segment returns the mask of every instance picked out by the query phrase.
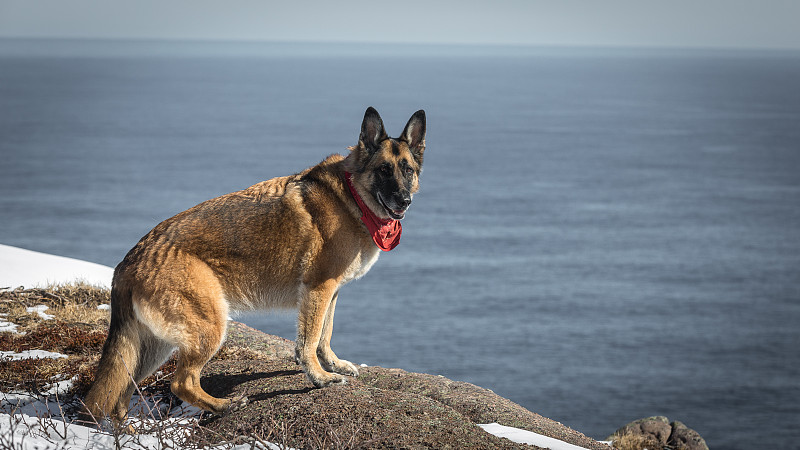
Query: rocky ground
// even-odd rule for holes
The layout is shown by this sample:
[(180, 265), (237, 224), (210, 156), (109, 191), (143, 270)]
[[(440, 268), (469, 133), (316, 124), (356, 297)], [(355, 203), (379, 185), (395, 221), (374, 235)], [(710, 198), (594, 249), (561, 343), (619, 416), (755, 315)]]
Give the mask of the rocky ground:
[[(227, 397), (247, 396), (249, 402), (238, 410), (222, 417), (204, 416), (196, 438), (208, 442), (241, 442), (244, 436), (299, 448), (533, 448), (491, 435), (476, 425), (494, 422), (531, 431), (590, 449), (605, 449), (609, 447), (561, 424), (534, 413), (490, 391), (468, 383), (453, 381), (443, 377), (378, 367), (362, 367), (360, 376), (345, 385), (315, 389), (294, 361), (294, 343), (282, 338), (265, 334), (239, 323), (231, 322), (226, 344), (204, 370), (200, 382), (211, 395)], [(4, 363), (4, 370), (0, 370), (0, 389), (37, 389), (57, 372), (63, 378), (76, 378), (72, 394), (81, 396), (89, 386), (107, 325), (107, 311), (97, 313), (97, 306), (108, 301), (107, 291), (73, 287), (59, 290), (0, 291), (0, 313), (20, 324), (22, 334), (0, 333), (0, 350), (20, 351), (35, 348), (67, 354), (70, 358), (47, 361)], [(146, 391), (162, 396), (163, 401), (180, 402), (169, 394), (169, 375), (174, 366), (174, 360), (161, 368), (163, 375), (145, 381)], [(45, 321), (35, 312), (28, 312), (25, 307), (47, 304), (54, 318)]]
[(231, 397), (246, 395), (250, 403), (229, 416), (207, 420), (204, 425), (210, 430), (221, 435), (259, 435), (272, 440), (277, 430), (285, 430), (287, 444), (299, 443), (320, 444), (324, 438), (335, 447), (404, 448), (532, 448), (489, 435), (475, 424), (495, 422), (531, 431), (591, 449), (605, 449), (609, 448), (561, 424), (534, 413), (483, 388), (467, 383), (453, 381), (443, 377), (378, 367), (362, 367), (360, 376), (345, 385), (315, 390), (293, 360), (294, 343), (290, 341), (261, 333), (244, 325), (232, 322), (229, 328), (228, 344), (237, 347), (241, 346), (269, 357), (254, 359), (229, 359), (213, 361), (204, 370), (203, 385), (211, 395)]

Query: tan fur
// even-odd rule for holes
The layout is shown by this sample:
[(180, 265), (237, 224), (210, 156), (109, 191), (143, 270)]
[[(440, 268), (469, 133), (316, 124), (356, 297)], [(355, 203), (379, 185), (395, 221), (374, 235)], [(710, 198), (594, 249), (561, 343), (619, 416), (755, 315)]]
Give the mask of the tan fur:
[[(371, 147), (363, 142), (363, 124), (362, 137), (346, 158), (337, 154), (298, 174), (268, 180), (239, 191), (207, 201), (162, 222), (139, 241), (116, 268), (112, 285), (112, 321), (94, 382), (84, 401), (90, 414), (97, 418), (109, 415), (115, 420), (123, 420), (136, 383), (150, 375), (177, 349), (178, 363), (170, 389), (180, 398), (203, 409), (220, 414), (231, 408), (232, 400), (211, 397), (200, 387), (200, 371), (224, 341), (229, 310), (261, 309), (295, 307), (299, 309), (296, 357), (311, 382), (319, 387), (346, 382), (345, 375), (358, 376), (358, 370), (352, 363), (338, 358), (330, 347), (334, 313), (340, 287), (365, 274), (377, 259), (379, 251), (361, 221), (361, 212), (346, 186), (344, 171), (352, 172), (354, 185), (368, 206), (381, 215), (387, 214), (370, 191), (378, 164), (405, 159), (404, 166), (413, 165), (412, 194), (417, 189), (424, 139), (388, 139)], [(421, 116), (424, 138), (424, 111)]]

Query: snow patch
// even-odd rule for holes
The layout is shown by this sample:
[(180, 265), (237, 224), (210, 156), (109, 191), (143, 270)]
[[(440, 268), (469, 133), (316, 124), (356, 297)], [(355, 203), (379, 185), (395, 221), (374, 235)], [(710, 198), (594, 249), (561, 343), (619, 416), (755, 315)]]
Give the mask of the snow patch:
[(0, 351), (0, 360), (11, 360), (34, 359), (41, 359), (50, 358), (52, 359), (65, 358), (69, 357), (63, 354), (41, 350), (26, 350), (20, 352), (4, 351)]
[(533, 445), (554, 450), (586, 450), (586, 448), (578, 446), (556, 439), (545, 436), (532, 432), (511, 427), (500, 425), (496, 423), (478, 425), (489, 433), (502, 438), (506, 438), (514, 442)]
[(46, 320), (52, 320), (55, 316), (47, 314), (44, 311), (48, 309), (49, 307), (45, 305), (39, 305), (32, 307), (26, 307), (26, 311), (29, 313), (37, 313), (41, 319)]
[(0, 244), (0, 288), (15, 288), (23, 285), (28, 288), (37, 287), (46, 287), (51, 284), (62, 284), (83, 281), (92, 285), (109, 288), (113, 274), (113, 268), (102, 265), (65, 257), (52, 255)]
[(7, 317), (7, 313), (0, 313), (0, 332), (4, 332), (17, 333), (16, 329), (18, 325), (7, 321), (2, 319), (3, 317)]
[[(133, 450), (145, 450), (177, 448), (174, 442), (164, 437), (159, 438), (156, 434), (122, 434), (115, 437), (111, 434), (94, 429), (49, 418), (40, 418), (22, 414), (8, 414), (0, 413), (0, 432), (9, 442), (15, 444), (13, 448), (27, 450), (57, 448), (64, 450), (84, 450), (92, 448), (108, 449), (121, 448)], [(229, 448), (233, 450), (267, 449), (272, 450), (280, 449), (279, 445), (255, 443), (255, 445), (247, 444), (242, 444), (231, 447), (218, 446), (207, 448), (211, 450)]]

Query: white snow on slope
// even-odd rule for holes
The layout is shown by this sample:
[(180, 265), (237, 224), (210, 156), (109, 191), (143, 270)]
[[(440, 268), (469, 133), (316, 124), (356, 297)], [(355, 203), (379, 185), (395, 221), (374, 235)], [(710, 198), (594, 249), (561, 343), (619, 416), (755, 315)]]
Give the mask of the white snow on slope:
[(0, 313), (0, 332), (7, 332), (16, 333), (17, 324), (12, 323), (5, 320), (5, 317), (7, 317), (7, 313)]
[(0, 244), (0, 287), (15, 288), (21, 286), (28, 288), (39, 287), (45, 287), (51, 284), (61, 284), (74, 282), (77, 280), (101, 287), (110, 287), (113, 274), (113, 268), (102, 265), (65, 257), (52, 255)]
[(519, 443), (534, 445), (544, 448), (548, 448), (552, 450), (587, 450), (583, 447), (580, 447), (569, 443), (528, 431), (506, 426), (500, 425), (496, 423), (478, 425), (489, 433), (502, 438), (506, 438), (514, 442)]
[(33, 307), (26, 307), (26, 311), (29, 313), (36, 313), (41, 319), (46, 320), (50, 320), (54, 318), (54, 316), (43, 312), (50, 308), (45, 305), (38, 305)]
[[(6, 443), (16, 450), (39, 450), (43, 449), (80, 450), (92, 449), (109, 450), (120, 448), (128, 450), (148, 450), (173, 449), (178, 447), (168, 439), (160, 438), (155, 434), (140, 434), (136, 435), (124, 434), (115, 437), (109, 433), (101, 432), (95, 429), (73, 424), (66, 424), (58, 420), (46, 418), (42, 419), (22, 414), (11, 415), (0, 412), (0, 444)], [(277, 445), (269, 443), (263, 444), (257, 442), (255, 446), (248, 444), (241, 444), (231, 447), (207, 447), (208, 450), (222, 449), (239, 450), (263, 449), (276, 450), (282, 448)]]
[(0, 361), (9, 360), (35, 359), (48, 358), (56, 359), (61, 358), (66, 358), (69, 356), (58, 353), (41, 350), (27, 350), (19, 352), (0, 351)]

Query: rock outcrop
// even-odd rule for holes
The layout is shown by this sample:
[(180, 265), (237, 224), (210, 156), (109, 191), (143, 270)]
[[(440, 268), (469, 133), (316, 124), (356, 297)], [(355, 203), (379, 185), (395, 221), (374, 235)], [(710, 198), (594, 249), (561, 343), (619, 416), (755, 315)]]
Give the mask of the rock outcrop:
[(666, 416), (654, 416), (636, 420), (620, 428), (606, 440), (617, 442), (625, 437), (629, 439), (633, 437), (662, 449), (691, 450), (708, 450), (708, 446), (702, 437), (696, 431), (689, 428), (681, 422), (675, 421), (671, 423)]
[[(206, 420), (203, 426), (220, 436), (261, 436), (266, 440), (299, 447), (436, 448), (533, 448), (489, 435), (476, 424), (494, 422), (531, 431), (590, 449), (605, 450), (609, 447), (561, 424), (534, 413), (490, 391), (468, 383), (454, 381), (438, 376), (377, 367), (362, 367), (360, 376), (349, 380), (346, 385), (315, 389), (294, 361), (294, 342), (268, 335), (238, 323), (230, 323), (227, 346), (244, 347), (265, 357), (247, 359), (247, 355), (238, 354), (235, 358), (213, 359), (204, 369), (201, 384), (211, 395), (228, 397), (247, 396), (249, 403), (237, 411), (223, 417)], [(327, 439), (327, 445), (321, 445), (320, 439)]]

